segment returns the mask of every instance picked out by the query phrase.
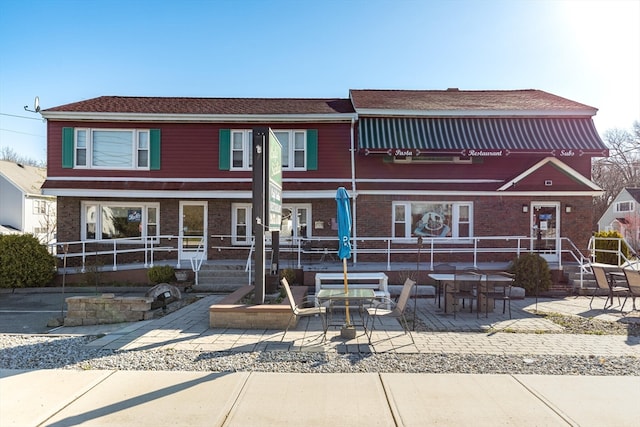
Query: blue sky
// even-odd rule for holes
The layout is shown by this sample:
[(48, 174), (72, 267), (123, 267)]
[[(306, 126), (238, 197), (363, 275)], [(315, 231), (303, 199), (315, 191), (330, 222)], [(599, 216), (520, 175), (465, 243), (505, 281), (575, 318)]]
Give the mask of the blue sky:
[(217, 0), (148, 1), (144, 0), (51, 0), (47, 1), (7, 0), (0, 2), (0, 147), (12, 147), (18, 154), (37, 160), (46, 160), (46, 125), (37, 115), (24, 110), (38, 95), (43, 109), (104, 95), (141, 96), (246, 97), (348, 97), (348, 89), (499, 89), (541, 89), (600, 109), (594, 120), (600, 133), (612, 128), (630, 129), (634, 120), (640, 120), (640, 1), (636, 0), (421, 0)]

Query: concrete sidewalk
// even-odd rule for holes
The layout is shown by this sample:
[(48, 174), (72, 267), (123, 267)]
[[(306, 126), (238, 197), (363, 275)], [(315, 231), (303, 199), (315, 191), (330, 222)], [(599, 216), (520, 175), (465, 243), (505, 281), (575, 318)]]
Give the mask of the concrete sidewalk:
[[(350, 425), (385, 426), (463, 425), (476, 426), (542, 426), (563, 425), (586, 426), (639, 426), (640, 376), (582, 376), (394, 373), (302, 374), (295, 373), (159, 371), (53, 370), (0, 370), (0, 426), (164, 426), (277, 426), (294, 424), (304, 426)], [(57, 329), (54, 333), (66, 335), (105, 335), (89, 343), (92, 348), (133, 351), (153, 348), (229, 352), (271, 351), (481, 354), (541, 354), (623, 356), (640, 357), (640, 337), (631, 335), (578, 335), (547, 333), (499, 333), (503, 331), (554, 332), (558, 325), (530, 313), (536, 301), (528, 299), (514, 304), (512, 320), (497, 310), (486, 318), (475, 313), (460, 313), (456, 319), (439, 311), (433, 300), (420, 300), (415, 316), (431, 330), (413, 333), (415, 345), (395, 321), (375, 331), (371, 347), (362, 332), (353, 340), (340, 339), (338, 330), (331, 329), (323, 344), (320, 319), (306, 317), (291, 331), (210, 329), (208, 325), (208, 307), (223, 296), (207, 295), (195, 303), (159, 319), (127, 324)], [(611, 321), (629, 321), (629, 314), (590, 308), (588, 297), (537, 300), (537, 310), (584, 316)]]
[[(281, 426), (285, 425), (318, 426), (412, 426), (438, 425), (451, 426), (637, 426), (640, 419), (637, 408), (640, 391), (640, 377), (535, 376), (517, 375), (422, 374), (315, 374), (164, 372), (41, 370), (37, 371), (19, 371), (1, 370), (0, 377), (2, 396), (0, 403), (0, 425), (7, 426), (191, 426)], [(611, 406), (609, 396), (614, 396), (615, 404)]]

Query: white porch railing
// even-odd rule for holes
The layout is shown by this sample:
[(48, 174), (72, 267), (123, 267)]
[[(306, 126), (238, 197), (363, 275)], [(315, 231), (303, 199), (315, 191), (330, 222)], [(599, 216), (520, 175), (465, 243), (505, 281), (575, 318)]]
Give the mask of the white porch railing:
[[(416, 239), (396, 239), (389, 237), (358, 238), (352, 241), (352, 260), (354, 264), (358, 262), (358, 255), (378, 255), (386, 261), (387, 269), (391, 270), (392, 258), (397, 255), (421, 255), (434, 268), (435, 256), (439, 254), (468, 255), (468, 261), (477, 266), (481, 254), (495, 253), (509, 254), (514, 258), (525, 252), (537, 252), (548, 255), (556, 254), (559, 267), (568, 257), (582, 267), (581, 272), (589, 272), (588, 265), (595, 252), (595, 238), (591, 239), (586, 251), (579, 250), (571, 240), (565, 237), (557, 239), (555, 250), (536, 251), (533, 238), (525, 236), (485, 236), (461, 239), (437, 238), (423, 239), (420, 245)], [(179, 252), (181, 245), (180, 236), (164, 235), (146, 239), (134, 238), (61, 242), (56, 243), (58, 248), (66, 248), (67, 259), (80, 258), (80, 271), (85, 272), (91, 256), (109, 256), (112, 260), (111, 267), (115, 272), (120, 264), (131, 264), (122, 258), (123, 254), (143, 253), (143, 264), (145, 268), (153, 266), (158, 253)], [(298, 268), (302, 268), (304, 256), (335, 257), (337, 256), (338, 238), (333, 236), (305, 238), (282, 239), (279, 250), (283, 253), (293, 253)], [(235, 259), (246, 259), (246, 269), (251, 270), (253, 248), (252, 244), (240, 245), (231, 244), (232, 235), (213, 235), (209, 241), (215, 244), (210, 248), (218, 252), (234, 252), (239, 254)], [(205, 246), (204, 239), (190, 259), (192, 270), (197, 274), (204, 262)], [(598, 252), (618, 253), (620, 264), (629, 261), (620, 250), (624, 242), (619, 241), (617, 249), (597, 249)], [(65, 251), (58, 250), (58, 257), (62, 258)], [(224, 259), (233, 258), (225, 254)]]
[[(80, 272), (84, 273), (88, 264), (88, 259), (92, 257), (103, 256), (107, 256), (112, 258), (112, 270), (117, 272), (119, 263), (118, 257), (124, 254), (139, 253), (143, 253), (143, 264), (145, 268), (149, 267), (153, 267), (156, 254), (160, 252), (167, 252), (178, 251), (181, 237), (170, 235), (164, 235), (151, 238), (126, 238), (94, 240), (60, 242), (54, 243), (57, 248), (57, 257), (62, 258), (66, 255), (67, 259), (81, 258)], [(120, 262), (120, 264), (128, 264), (131, 262)]]

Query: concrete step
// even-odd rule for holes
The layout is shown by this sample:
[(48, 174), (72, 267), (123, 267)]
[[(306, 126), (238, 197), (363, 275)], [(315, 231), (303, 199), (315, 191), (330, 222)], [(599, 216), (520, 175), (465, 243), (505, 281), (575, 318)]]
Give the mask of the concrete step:
[(253, 284), (255, 271), (250, 273), (245, 270), (245, 264), (233, 263), (225, 264), (217, 263), (215, 264), (203, 264), (198, 274), (198, 285), (192, 287), (194, 291), (218, 292), (223, 293), (232, 292), (244, 286)]

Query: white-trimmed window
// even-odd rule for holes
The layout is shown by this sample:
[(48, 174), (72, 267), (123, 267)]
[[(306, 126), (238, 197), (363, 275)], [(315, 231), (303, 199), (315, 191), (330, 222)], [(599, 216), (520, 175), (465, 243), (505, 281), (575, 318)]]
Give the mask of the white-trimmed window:
[(159, 234), (159, 203), (112, 202), (102, 203), (86, 201), (82, 203), (81, 222), (82, 226), (81, 235), (81, 240), (95, 240), (129, 238), (157, 238)]
[(251, 217), (252, 208), (252, 204), (232, 204), (232, 245), (246, 245), (251, 244), (252, 234), (253, 234), (252, 225), (252, 215)]
[[(308, 165), (307, 130), (272, 130), (282, 146), (282, 166), (283, 170), (308, 170)], [(229, 170), (251, 170), (252, 166), (253, 144), (253, 139), (252, 130), (231, 130), (229, 151), (230, 159)]]
[(428, 238), (452, 238), (461, 239), (473, 237), (472, 208), (472, 202), (426, 202), (408, 201), (406, 202), (394, 202), (392, 209), (392, 237), (396, 239), (405, 239), (421, 237)]
[(33, 204), (33, 208), (32, 213), (35, 215), (39, 215), (46, 214), (47, 212), (47, 201), (43, 200), (34, 199), (32, 203)]
[[(311, 204), (299, 204), (295, 205), (283, 205), (282, 210), (282, 218), (280, 236), (280, 242), (286, 244), (290, 244), (300, 238), (307, 238), (311, 237), (311, 228), (309, 225), (311, 222), (312, 214)], [(253, 222), (252, 209), (252, 205), (238, 203), (232, 205), (232, 244), (237, 245), (246, 245), (251, 243), (252, 236), (253, 232), (252, 227)], [(266, 232), (267, 238), (270, 238), (270, 233)]]
[(632, 201), (622, 201), (616, 203), (615, 208), (616, 212), (621, 213), (626, 213), (633, 212), (634, 210), (634, 202)]
[(252, 166), (252, 130), (231, 130), (231, 170), (250, 170)]
[(76, 128), (74, 141), (75, 167), (80, 168), (113, 169), (149, 169), (150, 141), (150, 130), (126, 129), (88, 129)]
[(282, 146), (282, 166), (283, 170), (306, 170), (306, 131), (302, 130), (274, 130), (273, 132)]
[(311, 220), (311, 204), (300, 204), (296, 205), (283, 205), (282, 210), (282, 217), (280, 237), (281, 242), (286, 242), (290, 243), (295, 241), (299, 238), (306, 238), (311, 237), (311, 227), (309, 227)]

